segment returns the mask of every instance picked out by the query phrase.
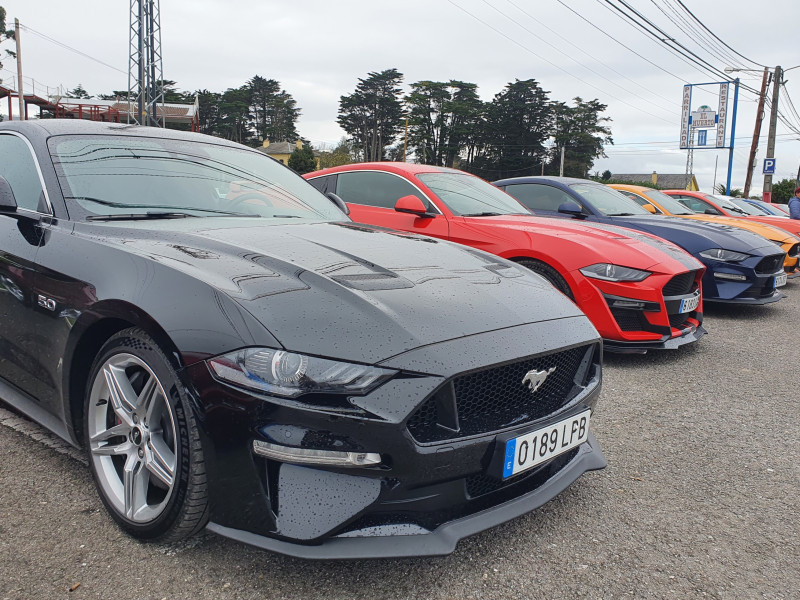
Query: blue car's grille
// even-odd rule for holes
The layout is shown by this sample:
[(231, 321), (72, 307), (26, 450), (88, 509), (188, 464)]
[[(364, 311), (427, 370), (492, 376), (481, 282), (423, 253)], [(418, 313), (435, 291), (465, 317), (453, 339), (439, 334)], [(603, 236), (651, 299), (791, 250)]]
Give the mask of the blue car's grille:
[(755, 268), (755, 271), (760, 274), (769, 274), (774, 273), (781, 269), (781, 267), (784, 261), (784, 257), (783, 253), (778, 255), (768, 256), (762, 259)]

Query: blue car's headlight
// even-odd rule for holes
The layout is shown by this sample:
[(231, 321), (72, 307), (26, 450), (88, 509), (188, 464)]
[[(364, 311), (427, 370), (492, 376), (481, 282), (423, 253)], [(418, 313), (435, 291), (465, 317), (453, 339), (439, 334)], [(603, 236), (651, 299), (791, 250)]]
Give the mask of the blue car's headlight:
[(250, 348), (233, 352), (210, 359), (207, 362), (215, 376), (230, 383), (270, 394), (291, 398), (310, 393), (354, 394), (365, 394), (395, 375), (397, 371), (370, 366), (329, 360), (280, 350), (264, 348)]
[(641, 281), (647, 278), (651, 273), (647, 271), (606, 263), (599, 263), (579, 269), (584, 276), (596, 279), (618, 282), (621, 281)]
[(749, 254), (718, 248), (714, 248), (712, 249), (706, 250), (699, 253), (702, 257), (713, 260), (717, 260), (727, 262), (740, 262), (750, 257)]

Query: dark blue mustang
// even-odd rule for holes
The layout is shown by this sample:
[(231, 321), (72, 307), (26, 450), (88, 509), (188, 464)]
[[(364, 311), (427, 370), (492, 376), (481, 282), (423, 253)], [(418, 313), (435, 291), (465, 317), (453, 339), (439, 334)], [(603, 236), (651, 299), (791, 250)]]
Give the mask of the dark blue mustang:
[(521, 177), (494, 181), (494, 185), (504, 190), (538, 215), (565, 218), (583, 219), (597, 223), (617, 225), (646, 232), (666, 239), (681, 247), (703, 263), (707, 269), (702, 281), (704, 301), (750, 304), (764, 304), (777, 301), (785, 296), (775, 289), (787, 281), (783, 270), (784, 252), (773, 243), (756, 234), (724, 225), (654, 215), (620, 193), (604, 185), (589, 180), (561, 177)]

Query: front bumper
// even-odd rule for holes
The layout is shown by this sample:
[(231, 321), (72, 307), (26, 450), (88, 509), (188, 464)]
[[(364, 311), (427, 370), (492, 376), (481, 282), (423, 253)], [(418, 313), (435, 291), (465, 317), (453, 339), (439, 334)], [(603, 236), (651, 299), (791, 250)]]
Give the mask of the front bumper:
[(735, 263), (704, 259), (707, 269), (703, 279), (703, 302), (758, 305), (762, 305), (776, 302), (786, 297), (775, 289), (775, 278), (784, 274), (783, 267), (784, 253), (780, 255), (752, 256), (743, 262)]
[(445, 555), (453, 552), (460, 540), (525, 514), (540, 507), (560, 493), (587, 471), (602, 469), (607, 465), (606, 460), (594, 435), (590, 433), (588, 442), (581, 446), (574, 458), (539, 487), (524, 495), (473, 514), (446, 523), (429, 532), (420, 530), (394, 533), (392, 526), (385, 526), (384, 536), (371, 530), (372, 535), (361, 537), (351, 536), (347, 534), (328, 538), (320, 545), (302, 545), (268, 537), (210, 522), (207, 527), (209, 531), (249, 545), (299, 558), (327, 560), (412, 557)]
[[(214, 380), (204, 362), (189, 367), (181, 374), (194, 404), (206, 461), (211, 507), (210, 530), (266, 549), (309, 558), (344, 558), (441, 554), (451, 552), (460, 539), (536, 508), (555, 496), (586, 471), (605, 467), (602, 452), (592, 436), (585, 444), (504, 481), (494, 467), (504, 437), (521, 435), (594, 407), (601, 387), (601, 349), (595, 331), (583, 316), (495, 331), (419, 348), (380, 363), (401, 370), (401, 374), (365, 396), (350, 398), (347, 407), (285, 400), (252, 394)], [(468, 396), (470, 405), (485, 403), (498, 408), (506, 396), (482, 393), (485, 378), (518, 392), (530, 361), (558, 360), (558, 369), (540, 389), (565, 384), (564, 402), (533, 415), (542, 403), (525, 388), (527, 409), (518, 419), (490, 414), (461, 405)], [(302, 466), (256, 455), (252, 443), (261, 440), (290, 447), (335, 451), (380, 453), (382, 464), (347, 468), (338, 466)], [(456, 405), (458, 430), (447, 429), (453, 415), (445, 414), (450, 393)], [(506, 373), (521, 366), (523, 373)]]

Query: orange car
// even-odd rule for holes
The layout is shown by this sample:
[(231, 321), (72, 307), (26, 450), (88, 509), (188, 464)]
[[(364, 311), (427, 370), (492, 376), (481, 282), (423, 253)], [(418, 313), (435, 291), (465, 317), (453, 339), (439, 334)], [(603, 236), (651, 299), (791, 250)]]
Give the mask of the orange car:
[(784, 270), (789, 274), (800, 275), (797, 270), (800, 251), (800, 238), (782, 229), (759, 222), (727, 216), (700, 214), (693, 211), (675, 199), (655, 189), (643, 186), (628, 184), (608, 184), (613, 188), (629, 197), (650, 212), (709, 222), (719, 223), (757, 233), (778, 245), (786, 252), (786, 258), (784, 262)]

